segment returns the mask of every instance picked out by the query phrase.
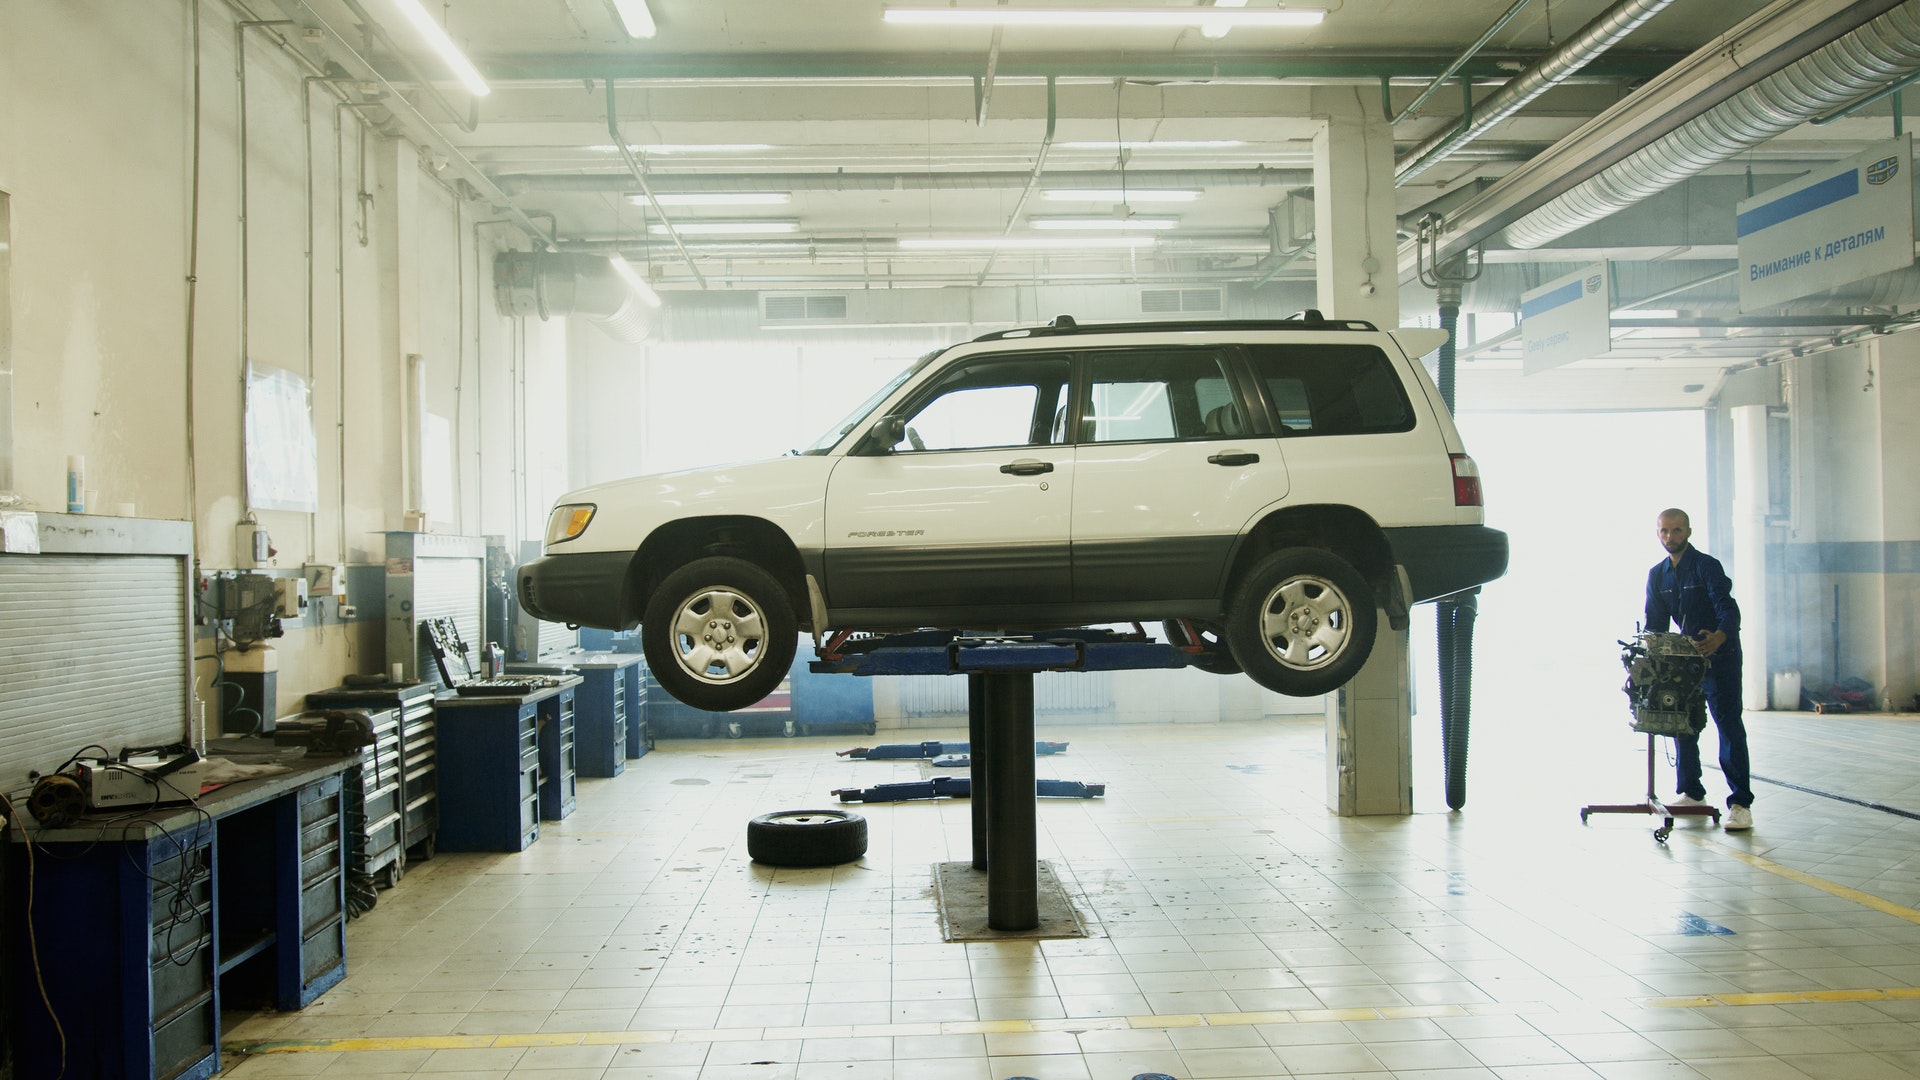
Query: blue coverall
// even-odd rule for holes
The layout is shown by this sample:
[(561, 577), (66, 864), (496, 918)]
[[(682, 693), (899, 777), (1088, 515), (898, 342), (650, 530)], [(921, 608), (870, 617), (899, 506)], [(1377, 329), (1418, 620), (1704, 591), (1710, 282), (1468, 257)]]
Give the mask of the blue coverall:
[[(1742, 716), (1741, 655), (1739, 636), (1739, 609), (1731, 593), (1732, 584), (1720, 561), (1688, 545), (1677, 563), (1666, 557), (1650, 569), (1646, 590), (1645, 627), (1648, 632), (1665, 632), (1676, 622), (1680, 634), (1697, 639), (1703, 632), (1722, 631), (1727, 637), (1709, 660), (1709, 671), (1702, 683), (1719, 738), (1719, 765), (1731, 790), (1727, 806), (1752, 806), (1753, 800), (1747, 739)], [(1692, 735), (1675, 736), (1678, 792), (1696, 799), (1705, 799), (1697, 729)]]

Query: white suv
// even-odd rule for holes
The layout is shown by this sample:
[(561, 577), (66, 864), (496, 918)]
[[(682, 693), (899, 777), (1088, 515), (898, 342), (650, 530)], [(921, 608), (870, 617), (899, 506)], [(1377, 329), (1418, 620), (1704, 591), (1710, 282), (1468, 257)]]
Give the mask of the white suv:
[(760, 701), (789, 672), (800, 631), (888, 631), (930, 627), (1009, 631), (1153, 620), (1206, 671), (1246, 674), (1284, 695), (1320, 695), (1349, 681), (1372, 650), (1379, 607), (1400, 625), (1410, 605), (1478, 586), (1505, 572), (1507, 536), (1484, 526), (1478, 472), (1419, 357), (1441, 344), (1441, 330), (1386, 331), (1310, 311), (1289, 320), (1078, 325), (1065, 315), (1044, 327), (997, 332), (925, 356), (809, 449), (769, 461), (618, 480), (567, 493), (553, 509), (542, 556), (516, 571), (520, 603), (540, 619), (611, 629), (640, 628), (651, 672), (673, 697), (703, 710), (728, 711)]

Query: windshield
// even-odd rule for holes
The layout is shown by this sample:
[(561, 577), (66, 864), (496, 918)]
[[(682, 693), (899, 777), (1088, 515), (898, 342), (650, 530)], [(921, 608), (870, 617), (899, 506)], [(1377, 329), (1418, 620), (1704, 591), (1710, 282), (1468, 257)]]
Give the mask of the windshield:
[(927, 353), (887, 382), (872, 395), (800, 454), (817, 455), (826, 453), (876, 407), (909, 378), (946, 350), (942, 348)]

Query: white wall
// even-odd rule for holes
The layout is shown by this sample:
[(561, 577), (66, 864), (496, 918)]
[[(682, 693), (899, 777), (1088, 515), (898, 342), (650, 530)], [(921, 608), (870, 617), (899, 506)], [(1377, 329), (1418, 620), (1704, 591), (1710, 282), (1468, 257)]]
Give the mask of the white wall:
[[(407, 145), (368, 129), (254, 30), (245, 37), (245, 178), (233, 15), (224, 4), (200, 1), (199, 228), (195, 232), (192, 0), (25, 2), (0, 7), (0, 185), (12, 202), (16, 489), (35, 510), (64, 510), (67, 455), (84, 455), (98, 510), (194, 521), (196, 553), (204, 572), (236, 566), (236, 525), (247, 513), (242, 389), (247, 360), (310, 378), (318, 480), (318, 512), (256, 511), (277, 547), (277, 574), (313, 562), (383, 565), (385, 530), (400, 528), (410, 502), (405, 478), (415, 413), (406, 383), (408, 354), (424, 358), (427, 409), (450, 422), (451, 517), (434, 527), (469, 534), (537, 535), (548, 494), (529, 505), (521, 475), (530, 472), (557, 490), (566, 472), (564, 441), (516, 436), (523, 411), (509, 405), (526, 383), (530, 408), (548, 433), (565, 422), (566, 328), (554, 325), (526, 333), (493, 311), (490, 252), (522, 241), (514, 230), (479, 226), (489, 208), (468, 203)], [(377, 670), (384, 649), (376, 619), (341, 626), (332, 611), (292, 623), (277, 647), (281, 715), (298, 711), (305, 692), (334, 685), (345, 672)], [(211, 699), (205, 662), (199, 692)]]

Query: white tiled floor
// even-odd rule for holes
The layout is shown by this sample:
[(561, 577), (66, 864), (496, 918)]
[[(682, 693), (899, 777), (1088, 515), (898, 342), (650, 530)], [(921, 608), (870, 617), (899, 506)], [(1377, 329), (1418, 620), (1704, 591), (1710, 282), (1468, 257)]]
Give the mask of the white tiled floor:
[[(1316, 1075), (1509, 1080), (1824, 1077), (1858, 1079), (1920, 1076), (1920, 820), (1761, 781), (1753, 833), (1728, 834), (1685, 820), (1662, 847), (1639, 816), (1578, 817), (1582, 804), (1632, 802), (1644, 792), (1644, 740), (1625, 729), (1495, 708), (1476, 718), (1469, 804), (1457, 814), (1440, 805), (1435, 725), (1416, 719), (1416, 814), (1342, 820), (1324, 809), (1324, 734), (1319, 719), (1169, 727), (1041, 727), (1041, 737), (1071, 741), (1067, 755), (1040, 759), (1039, 775), (1107, 783), (1104, 799), (1041, 802), (1039, 848), (1066, 880), (1093, 932), (1088, 939), (943, 943), (935, 916), (930, 865), (971, 857), (965, 801), (862, 805), (872, 843), (860, 863), (824, 870), (772, 870), (747, 860), (744, 821), (766, 811), (835, 804), (828, 791), (931, 774), (924, 762), (842, 760), (836, 748), (965, 734), (956, 728), (864, 736), (666, 742), (615, 779), (583, 781), (578, 810), (522, 855), (443, 855), (418, 865), (349, 929), (349, 978), (301, 1013), (229, 1016), (227, 1077), (402, 1076), (635, 1080), (1125, 1080), (1151, 1072), (1188, 1080)], [(1910, 811), (1920, 810), (1920, 719), (1751, 713), (1755, 767), (1760, 776)]]

